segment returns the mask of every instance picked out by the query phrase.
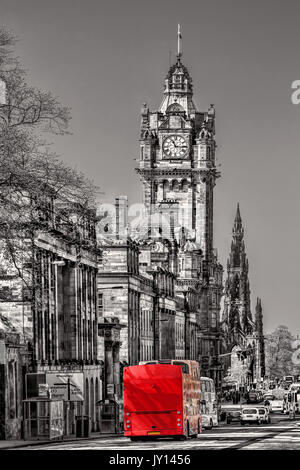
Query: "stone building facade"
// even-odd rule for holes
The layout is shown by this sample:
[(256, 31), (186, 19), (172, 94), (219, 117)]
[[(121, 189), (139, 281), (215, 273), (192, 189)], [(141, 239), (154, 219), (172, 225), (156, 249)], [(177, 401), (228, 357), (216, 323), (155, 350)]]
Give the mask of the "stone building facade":
[[(143, 246), (130, 239), (122, 239), (101, 244), (102, 256), (98, 273), (98, 312), (99, 316), (107, 319), (116, 316), (122, 324), (127, 326), (120, 333), (121, 346), (120, 351), (120, 359), (123, 365), (136, 364), (140, 361), (149, 360), (155, 358), (183, 358), (188, 355), (195, 359), (197, 358), (196, 314), (196, 293), (190, 288), (184, 297), (176, 292), (176, 275), (156, 264), (157, 249), (156, 244), (164, 244), (160, 241), (150, 242)], [(148, 259), (148, 263), (144, 260)]]
[(250, 301), (249, 266), (245, 248), (244, 237), (244, 230), (240, 213), (240, 209), (238, 204), (233, 227), (231, 249), (227, 264), (227, 278), (225, 286), (224, 309), (222, 313), (222, 348), (225, 378), (227, 373), (227, 379), (237, 383), (238, 387), (248, 387), (254, 384), (260, 384), (265, 373), (264, 358), (264, 352), (263, 319), (261, 300), (257, 299), (255, 318), (252, 317)]
[[(98, 249), (96, 244), (95, 215), (92, 210), (82, 218), (75, 204), (60, 205), (51, 200), (54, 209), (43, 230), (35, 230), (31, 239), (20, 236), (23, 246), (21, 265), (24, 278), (8, 260), (2, 259), (0, 277), (0, 330), (5, 334), (18, 333), (19, 343), (15, 351), (26, 350), (25, 359), (15, 352), (16, 371), (23, 367), (23, 374), (16, 380), (7, 372), (6, 388), (6, 398), (11, 388), (15, 389), (15, 395), (21, 399), (25, 399), (25, 374), (29, 372), (38, 374), (83, 373), (84, 402), (64, 402), (65, 422), (65, 435), (75, 433), (75, 416), (83, 414), (90, 416), (90, 430), (99, 430), (100, 417), (96, 404), (102, 397), (103, 355), (100, 347), (101, 339), (98, 339), (97, 286), (96, 282)], [(9, 366), (9, 358), (15, 347), (4, 340), (5, 348), (3, 374)], [(7, 434), (11, 438), (20, 438), (20, 427), (15, 426), (15, 431)], [(2, 417), (9, 413), (10, 401), (6, 400)], [(22, 416), (22, 406), (19, 402), (18, 409), (20, 420)]]
[(0, 329), (0, 440), (5, 439), (21, 439), (22, 435), (22, 419), (23, 415), (22, 408), (24, 375), (27, 369), (27, 353), (25, 345), (21, 342), (19, 334), (10, 332), (12, 328), (7, 324), (5, 329)]

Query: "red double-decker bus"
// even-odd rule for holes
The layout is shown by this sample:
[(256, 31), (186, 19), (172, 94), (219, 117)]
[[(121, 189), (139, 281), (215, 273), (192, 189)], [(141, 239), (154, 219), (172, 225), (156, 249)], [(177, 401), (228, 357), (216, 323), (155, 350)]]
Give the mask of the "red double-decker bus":
[(166, 436), (182, 439), (195, 436), (202, 431), (201, 426), (200, 404), (201, 396), (199, 367), (197, 362), (188, 360), (165, 360), (144, 362), (139, 365), (124, 368), (123, 380), (124, 388), (124, 435), (129, 437), (134, 441), (142, 438)]

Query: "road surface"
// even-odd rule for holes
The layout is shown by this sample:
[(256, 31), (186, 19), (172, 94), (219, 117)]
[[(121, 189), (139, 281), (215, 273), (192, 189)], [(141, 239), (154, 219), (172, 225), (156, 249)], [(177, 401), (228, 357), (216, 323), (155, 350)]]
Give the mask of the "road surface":
[(35, 446), (25, 447), (29, 450), (131, 450), (174, 450), (178, 451), (183, 450), (199, 450), (203, 449), (208, 450), (224, 449), (251, 450), (279, 450), (296, 449), (300, 450), (300, 420), (292, 421), (285, 415), (278, 415), (272, 414), (272, 423), (267, 425), (248, 425), (240, 426), (239, 423), (233, 423), (229, 425), (222, 425), (209, 431), (207, 430), (200, 434), (196, 438), (183, 441), (175, 441), (171, 439), (161, 439), (153, 441), (141, 442), (131, 442), (129, 438), (124, 437), (91, 439), (64, 443), (60, 442)]

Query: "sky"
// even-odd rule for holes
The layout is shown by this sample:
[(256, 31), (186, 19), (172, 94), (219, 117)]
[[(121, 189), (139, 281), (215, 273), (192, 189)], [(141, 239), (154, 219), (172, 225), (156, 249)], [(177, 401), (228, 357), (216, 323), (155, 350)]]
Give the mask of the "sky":
[(134, 170), (139, 152), (140, 108), (145, 101), (153, 111), (158, 109), (162, 98), (164, 79), (169, 67), (170, 56), (175, 61), (177, 24), (181, 24), (183, 55), (182, 61), (188, 68), (194, 82), (194, 100), (199, 110), (204, 111), (213, 103), (216, 109), (216, 126), (217, 156), (221, 174), (215, 189), (214, 245), (218, 250), (220, 260), (226, 270), (236, 206), (239, 201), (245, 232), (245, 241), (249, 262), (251, 297), (253, 314), (257, 296), (262, 299), (265, 331), (271, 331), (281, 324), (287, 325), (294, 334), (300, 333), (299, 299), (300, 233), (299, 207), (300, 147), (300, 106), (291, 102), (291, 82), (300, 79), (299, 45), (300, 41), (299, 17), (300, 4), (299, 0), (184, 0), (108, 0), (0, 0), (1, 25), (13, 31), (18, 38), (16, 52), (28, 71), (31, 84), (50, 91), (71, 107), (72, 117), (71, 127), (72, 135), (50, 138), (54, 148), (65, 162), (83, 172), (103, 190), (103, 201), (111, 202), (119, 195), (128, 195), (130, 203), (141, 202), (141, 185)]

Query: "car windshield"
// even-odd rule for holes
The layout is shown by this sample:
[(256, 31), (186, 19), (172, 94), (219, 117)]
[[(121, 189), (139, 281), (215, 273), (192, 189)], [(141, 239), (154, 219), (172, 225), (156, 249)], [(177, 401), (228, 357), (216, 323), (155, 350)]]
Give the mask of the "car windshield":
[(265, 414), (265, 410), (263, 409), (259, 409), (259, 414), (264, 415)]
[(251, 409), (245, 409), (243, 410), (243, 414), (255, 414), (257, 413), (257, 409), (253, 409), (249, 408)]

